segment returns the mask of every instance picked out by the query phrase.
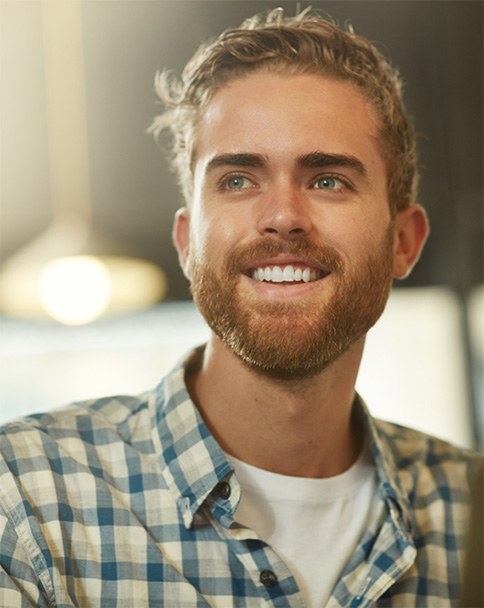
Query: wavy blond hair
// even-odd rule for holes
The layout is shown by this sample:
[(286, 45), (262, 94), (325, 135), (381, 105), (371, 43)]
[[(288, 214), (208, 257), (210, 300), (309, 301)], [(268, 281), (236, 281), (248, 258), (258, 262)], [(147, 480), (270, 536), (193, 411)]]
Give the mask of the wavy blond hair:
[(405, 110), (401, 94), (402, 84), (399, 74), (369, 40), (354, 33), (350, 26), (345, 32), (329, 19), (321, 16), (309, 8), (297, 16), (290, 18), (284, 16), (283, 8), (249, 18), (238, 28), (225, 31), (217, 39), (201, 45), (187, 64), (179, 80), (168, 71), (157, 73), (155, 81), (156, 91), (167, 110), (155, 118), (150, 130), (157, 135), (166, 128), (172, 132), (172, 163), (187, 203), (191, 201), (193, 177), (192, 169), (197, 128), (201, 116), (216, 91), (232, 80), (262, 69), (284, 74), (316, 74), (350, 81), (362, 90), (372, 105), (379, 121), (380, 142), (387, 167), (388, 192), (391, 210), (395, 213), (415, 202), (418, 182), (415, 134), (412, 123)]

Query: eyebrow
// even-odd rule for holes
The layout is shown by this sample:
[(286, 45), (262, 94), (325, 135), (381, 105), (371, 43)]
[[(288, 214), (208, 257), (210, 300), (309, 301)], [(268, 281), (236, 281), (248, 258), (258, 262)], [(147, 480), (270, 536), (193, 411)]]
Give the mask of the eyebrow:
[(235, 154), (224, 154), (213, 157), (207, 164), (205, 172), (208, 173), (213, 170), (220, 167), (237, 166), (257, 168), (262, 167), (267, 164), (267, 160), (263, 155), (251, 153), (237, 153)]
[[(319, 151), (314, 151), (296, 158), (296, 163), (299, 168), (323, 168), (332, 166), (335, 167), (347, 167), (354, 170), (362, 176), (366, 178), (367, 172), (365, 165), (357, 158), (351, 155), (326, 153)], [(251, 153), (237, 153), (233, 154), (222, 154), (214, 157), (207, 163), (206, 170), (206, 174), (220, 167), (243, 167), (260, 168), (266, 166), (268, 161), (265, 155)]]
[(297, 158), (297, 165), (301, 168), (322, 168), (330, 166), (346, 167), (354, 170), (362, 176), (366, 178), (367, 172), (365, 165), (357, 158), (351, 155), (341, 154), (331, 154), (318, 151), (315, 151)]

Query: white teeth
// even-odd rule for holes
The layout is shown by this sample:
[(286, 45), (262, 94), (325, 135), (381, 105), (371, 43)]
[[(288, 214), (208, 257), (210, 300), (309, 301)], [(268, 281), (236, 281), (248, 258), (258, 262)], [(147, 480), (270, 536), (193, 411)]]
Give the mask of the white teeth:
[(284, 268), (283, 275), (283, 280), (287, 282), (293, 282), (294, 280), (295, 275), (295, 271), (293, 267), (291, 266), (287, 266)]
[(303, 269), (299, 267), (295, 268), (291, 265), (286, 265), (283, 269), (279, 266), (265, 267), (259, 267), (251, 271), (252, 278), (256, 280), (276, 283), (287, 282), (303, 282), (307, 283), (317, 280), (319, 276), (319, 272), (317, 270), (307, 267)]
[(272, 274), (271, 278), (272, 282), (276, 282), (278, 283), (283, 282), (283, 272), (279, 266), (274, 266), (272, 269)]

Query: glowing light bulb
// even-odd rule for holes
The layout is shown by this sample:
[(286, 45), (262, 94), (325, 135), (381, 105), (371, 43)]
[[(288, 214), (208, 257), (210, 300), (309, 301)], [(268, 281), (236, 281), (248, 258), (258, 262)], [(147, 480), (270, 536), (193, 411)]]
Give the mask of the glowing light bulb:
[(92, 256), (74, 256), (55, 259), (45, 265), (40, 275), (39, 284), (39, 293), (42, 304), (48, 313), (57, 320), (65, 324), (76, 325), (88, 323), (100, 317), (108, 306), (110, 301), (112, 288), (110, 275), (105, 265), (99, 260)]

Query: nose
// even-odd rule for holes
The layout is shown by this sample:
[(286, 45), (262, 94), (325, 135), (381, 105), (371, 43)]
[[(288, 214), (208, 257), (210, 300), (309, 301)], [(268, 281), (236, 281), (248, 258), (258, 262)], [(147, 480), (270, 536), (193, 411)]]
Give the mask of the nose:
[(262, 208), (261, 216), (259, 217), (257, 228), (261, 235), (274, 234), (286, 238), (305, 236), (312, 230), (312, 222), (309, 213), (308, 204), (301, 192), (298, 192), (297, 188), (287, 186), (268, 193), (265, 201), (260, 201)]

